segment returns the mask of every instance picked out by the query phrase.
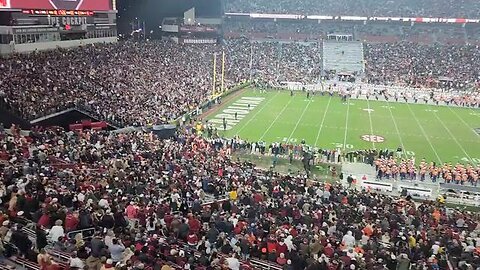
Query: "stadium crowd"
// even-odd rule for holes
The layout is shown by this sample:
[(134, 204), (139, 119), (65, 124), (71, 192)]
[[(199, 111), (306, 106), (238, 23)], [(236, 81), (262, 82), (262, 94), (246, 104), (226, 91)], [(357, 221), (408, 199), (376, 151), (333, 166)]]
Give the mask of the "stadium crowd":
[(266, 0), (226, 0), (225, 5), (226, 12), (263, 13), (275, 13), (288, 14), (311, 15), (350, 16), (383, 16), (426, 17), (455, 18), (480, 18), (480, 7), (478, 2), (473, 0), (464, 0), (459, 2), (448, 0), (434, 0), (412, 1), (407, 0), (393, 1), (383, 0), (379, 1), (367, 0), (354, 1), (348, 0), (335, 1), (319, 0), (308, 0), (299, 2), (291, 0), (272, 1)]
[[(462, 210), (449, 209), (432, 201), (414, 202), (408, 197), (400, 198), (347, 188), (338, 184), (335, 172), (327, 183), (312, 181), (303, 173), (281, 175), (233, 160), (230, 153), (241, 150), (300, 158), (317, 156), (318, 161), (334, 163), (358, 158), (376, 167), (379, 178), (417, 179), (477, 185), (480, 168), (469, 165), (438, 164), (421, 161), (418, 167), (412, 159), (403, 160), (371, 151), (357, 154), (333, 150), (314, 150), (294, 145), (255, 143), (198, 136), (192, 125), (182, 128), (174, 139), (161, 140), (149, 132), (114, 133), (102, 131), (67, 132), (58, 128), (35, 129), (26, 134), (14, 125), (6, 130), (0, 124), (0, 252), (14, 261), (25, 258), (37, 263), (40, 270), (58, 269), (68, 265), (70, 269), (134, 269), (258, 269), (261, 264), (283, 270), (426, 269), (452, 269), (470, 270), (480, 268), (480, 221), (478, 215)], [(317, 83), (321, 75), (321, 46), (317, 43), (254, 42), (242, 38), (225, 41), (223, 45), (179, 45), (168, 42), (120, 43), (13, 56), (0, 62), (0, 97), (25, 118), (32, 119), (75, 106), (119, 126), (139, 126), (169, 122), (207, 100), (212, 87), (212, 55), (225, 49), (227, 88), (250, 78), (268, 82), (289, 81)], [(458, 83), (445, 85), (445, 89), (479, 85), (480, 75), (474, 65), (480, 60), (478, 45), (428, 46), (406, 43), (389, 44), (366, 44), (367, 78), (370, 83), (385, 85), (398, 84), (413, 87), (432, 86), (438, 77), (451, 78)], [(229, 1), (226, 7), (233, 11), (294, 12), (327, 14), (389, 15), (478, 16), (478, 3), (470, 0), (453, 3), (447, 0), (413, 3), (406, 1), (360, 1), (345, 6), (346, 1), (278, 1), (274, 3), (238, 0)], [(464, 106), (480, 106), (480, 95), (449, 90), (436, 93), (423, 92), (421, 97)], [(418, 98), (409, 92), (390, 92), (365, 89), (367, 94), (396, 98)], [(452, 5), (459, 5), (459, 14), (449, 13)]]
[(58, 50), (28, 54), (16, 54), (1, 62), (0, 69), (5, 76), (1, 79), (0, 94), (11, 107), (16, 109), (24, 118), (32, 119), (75, 106), (83, 109), (95, 116), (121, 126), (130, 125), (145, 125), (149, 123), (164, 123), (180, 116), (206, 100), (211, 88), (212, 58), (215, 46), (181, 46), (164, 41), (140, 43), (122, 42), (115, 44), (87, 46), (70, 50)]
[[(75, 269), (257, 269), (259, 262), (282, 269), (447, 269), (449, 262), (459, 269), (477, 269), (480, 265), (479, 217), (465, 211), (448, 209), (433, 202), (414, 203), (410, 199), (357, 191), (339, 185), (311, 181), (302, 174), (284, 176), (258, 169), (251, 164), (235, 162), (229, 154), (242, 146), (234, 140), (208, 139), (197, 136), (194, 128), (188, 127), (171, 140), (160, 140), (150, 133), (138, 132), (119, 134), (102, 131), (66, 132), (60, 129), (34, 130), (25, 135), (14, 127), (1, 131), (1, 204), (4, 208), (0, 217), (2, 249), (8, 257), (15, 252), (12, 246), (18, 248), (17, 260), (23, 257), (38, 261), (39, 269), (58, 269), (66, 263)], [(74, 231), (93, 227), (95, 231), (91, 238)], [(22, 227), (32, 221), (37, 228), (31, 236)], [(69, 260), (63, 263), (54, 254), (61, 252)]]
[(367, 67), (367, 75), (369, 83), (380, 84), (390, 83), (417, 87), (428, 86), (435, 86), (434, 82), (443, 77), (444, 80), (452, 83), (446, 87), (464, 87), (468, 85), (479, 87), (480, 83), (480, 74), (478, 69), (474, 68), (474, 63), (480, 60), (480, 51), (478, 45), (421, 45), (408, 42), (397, 42), (399, 43), (367, 44), (365, 52)]
[[(5, 75), (0, 82), (0, 96), (4, 102), (26, 119), (33, 119), (69, 108), (76, 107), (117, 126), (156, 124), (170, 122), (210, 99), (214, 53), (226, 52), (226, 67), (225, 84), (227, 88), (249, 79), (253, 79), (274, 84), (284, 81), (291, 81), (309, 84), (319, 82), (321, 76), (322, 58), (322, 46), (316, 42), (283, 43), (250, 41), (244, 38), (226, 40), (224, 45), (177, 45), (166, 41), (141, 43), (121, 42), (117, 44), (88, 46), (72, 50), (60, 50), (13, 56), (0, 63), (0, 69)], [(478, 103), (478, 94), (466, 94), (455, 89), (478, 88), (480, 84), (480, 75), (474, 65), (480, 58), (478, 45), (421, 45), (401, 42), (392, 44), (366, 44), (366, 80), (371, 84), (419, 87), (438, 87), (449, 90), (435, 95), (436, 101), (457, 104)], [(221, 63), (216, 66), (219, 79), (221, 72)], [(410, 95), (408, 93), (394, 93), (397, 97)], [(220, 88), (220, 78), (216, 88)]]

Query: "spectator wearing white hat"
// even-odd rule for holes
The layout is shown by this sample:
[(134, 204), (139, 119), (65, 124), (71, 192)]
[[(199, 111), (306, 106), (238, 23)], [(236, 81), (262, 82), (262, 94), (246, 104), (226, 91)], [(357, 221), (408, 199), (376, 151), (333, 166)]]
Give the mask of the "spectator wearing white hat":
[(114, 263), (112, 259), (107, 259), (105, 263), (105, 265), (104, 263), (100, 269), (101, 270), (114, 270), (115, 268)]

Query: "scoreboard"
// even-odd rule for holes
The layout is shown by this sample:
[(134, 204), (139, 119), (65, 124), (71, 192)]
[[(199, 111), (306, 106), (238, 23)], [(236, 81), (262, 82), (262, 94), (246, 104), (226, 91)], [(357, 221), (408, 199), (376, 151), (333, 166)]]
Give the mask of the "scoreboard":
[(0, 55), (16, 52), (27, 52), (54, 49), (59, 47), (68, 48), (81, 46), (87, 44), (117, 42), (116, 9), (114, 0), (0, 0)]
[(109, 11), (114, 10), (114, 4), (112, 0), (0, 0), (0, 10), (5, 9), (5, 10), (22, 9), (29, 9), (52, 10), (82, 10), (105, 11)]

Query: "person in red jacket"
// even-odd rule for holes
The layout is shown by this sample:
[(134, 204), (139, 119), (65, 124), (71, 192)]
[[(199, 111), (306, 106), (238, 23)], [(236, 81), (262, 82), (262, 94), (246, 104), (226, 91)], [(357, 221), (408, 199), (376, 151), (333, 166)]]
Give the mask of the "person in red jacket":
[(272, 238), (271, 238), (267, 240), (267, 250), (269, 254), (272, 253), (276, 253), (277, 243), (276, 239)]
[(72, 231), (76, 229), (79, 223), (78, 212), (76, 211), (74, 212), (70, 212), (66, 215), (65, 222), (65, 228), (67, 232)]
[(281, 253), (286, 254), (288, 250), (288, 248), (286, 244), (285, 244), (283, 239), (278, 242), (277, 241), (276, 250), (277, 256), (280, 256)]
[(48, 214), (47, 214), (45, 210), (44, 212), (37, 222), (39, 225), (44, 227), (47, 228), (50, 226), (50, 218)]
[(324, 248), (324, 253), (327, 257), (332, 258), (334, 253), (334, 249), (332, 247), (330, 243)]
[(197, 245), (199, 240), (197, 235), (193, 232), (190, 232), (187, 236), (187, 241), (188, 245), (192, 246), (196, 246)]
[(190, 214), (191, 215), (188, 221), (189, 228), (191, 232), (195, 233), (199, 232), (201, 228), (201, 224), (199, 220), (194, 217)]

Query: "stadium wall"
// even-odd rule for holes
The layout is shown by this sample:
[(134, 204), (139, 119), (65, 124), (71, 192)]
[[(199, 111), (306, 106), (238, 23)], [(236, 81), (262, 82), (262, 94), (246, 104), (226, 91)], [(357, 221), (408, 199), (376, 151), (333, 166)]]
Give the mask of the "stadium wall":
[(9, 109), (6, 105), (1, 102), (0, 103), (0, 123), (3, 123), (4, 127), (7, 128), (11, 127), (12, 123), (18, 126), (23, 129), (30, 129), (32, 125), (29, 122), (13, 113)]
[(50, 42), (25, 43), (23, 44), (0, 44), (0, 54), (21, 53), (25, 53), (35, 51), (39, 51), (50, 50), (58, 48), (69, 48), (83, 46), (90, 44), (99, 43), (114, 43), (118, 41), (117, 37), (107, 37), (103, 38), (95, 38), (79, 40), (54, 41)]

